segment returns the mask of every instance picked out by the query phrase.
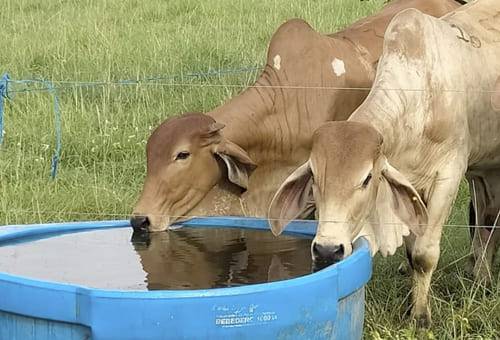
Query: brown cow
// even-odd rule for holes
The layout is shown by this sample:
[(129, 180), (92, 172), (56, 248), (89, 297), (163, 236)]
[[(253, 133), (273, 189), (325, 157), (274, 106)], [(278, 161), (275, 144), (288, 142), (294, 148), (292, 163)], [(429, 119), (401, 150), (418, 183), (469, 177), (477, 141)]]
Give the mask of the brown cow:
[(302, 20), (294, 19), (282, 24), (272, 37), (269, 47), (266, 66), (255, 84), (225, 104), (206, 114), (191, 114), (166, 120), (152, 133), (147, 146), (147, 174), (141, 196), (134, 210), (131, 222), (134, 228), (160, 232), (184, 215), (230, 215), (265, 216), (273, 195), (282, 182), (296, 167), (307, 159), (313, 133), (324, 121), (345, 120), (365, 98), (369, 91), (351, 90), (332, 90), (333, 87), (348, 88), (370, 88), (374, 79), (376, 64), (381, 53), (384, 32), (390, 20), (403, 9), (415, 8), (434, 16), (440, 16), (458, 7), (458, 3), (452, 0), (398, 0), (389, 4), (378, 14), (362, 19), (343, 31), (330, 35), (319, 34)]

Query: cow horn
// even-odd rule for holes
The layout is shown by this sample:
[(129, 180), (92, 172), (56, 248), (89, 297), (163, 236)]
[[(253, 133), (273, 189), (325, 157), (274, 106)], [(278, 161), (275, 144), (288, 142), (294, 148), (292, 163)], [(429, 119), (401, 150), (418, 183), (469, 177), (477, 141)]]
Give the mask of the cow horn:
[(212, 134), (219, 131), (220, 130), (225, 127), (225, 125), (221, 123), (215, 122), (211, 124), (210, 124), (207, 131), (207, 134)]

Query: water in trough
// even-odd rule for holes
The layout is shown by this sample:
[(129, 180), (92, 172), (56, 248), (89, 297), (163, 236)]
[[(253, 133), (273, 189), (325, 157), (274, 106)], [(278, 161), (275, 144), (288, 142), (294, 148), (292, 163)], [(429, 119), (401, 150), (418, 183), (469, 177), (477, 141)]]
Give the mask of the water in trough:
[(0, 245), (0, 272), (45, 280), (82, 285), (94, 288), (128, 290), (195, 289), (229, 287), (282, 280), (304, 275), (311, 272), (310, 238), (287, 236), (274, 237), (269, 231), (263, 231), (243, 229), (184, 228), (173, 231), (149, 234), (134, 234), (130, 228), (119, 228), (70, 233), (27, 242)]

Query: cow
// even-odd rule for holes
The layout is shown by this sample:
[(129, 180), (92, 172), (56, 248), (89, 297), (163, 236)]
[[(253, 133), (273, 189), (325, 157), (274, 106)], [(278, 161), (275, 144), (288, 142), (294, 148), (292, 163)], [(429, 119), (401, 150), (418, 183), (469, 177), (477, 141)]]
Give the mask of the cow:
[[(466, 174), (469, 185), (469, 190), (471, 197), (469, 221), (471, 234), (472, 246), (471, 266), (474, 277), (479, 281), (489, 285), (492, 283), (492, 274), (491, 270), (498, 247), (500, 243), (500, 232), (497, 227), (500, 215), (500, 171), (494, 168), (492, 169), (470, 168)], [(498, 77), (491, 98), (491, 105), (496, 112), (500, 115), (500, 77)]]
[(500, 69), (500, 2), (493, 0), (480, 0), (472, 2), (438, 19), (414, 9), (405, 10), (394, 17), (386, 31), (383, 50), (373, 87), (365, 101), (355, 111), (346, 122), (327, 122), (314, 133), (313, 144), (309, 159), (289, 176), (279, 188), (270, 205), (268, 214), (273, 233), (280, 234), (288, 221), (315, 207), (319, 221), (317, 233), (311, 247), (312, 256), (318, 263), (331, 264), (351, 255), (353, 240), (364, 235), (370, 242), (373, 254), (379, 252), (384, 256), (391, 255), (405, 242), (413, 278), (412, 315), (421, 326), (430, 325), (431, 319), (428, 297), (432, 275), (438, 263), (442, 229), (458, 191), (461, 180), (466, 173), (496, 171), (500, 170), (500, 117), (489, 99)]
[(281, 183), (296, 167), (307, 159), (313, 133), (324, 121), (345, 120), (366, 97), (368, 90), (333, 90), (333, 88), (370, 88), (374, 78), (377, 61), (381, 52), (384, 31), (395, 14), (406, 8), (415, 7), (435, 16), (442, 16), (461, 5), (452, 0), (398, 0), (387, 5), (380, 13), (360, 20), (344, 30), (331, 35), (320, 35), (303, 20), (293, 19), (281, 25), (270, 40), (265, 68), (255, 83), (225, 104), (205, 114), (193, 113), (167, 119), (151, 135), (147, 144), (147, 173), (142, 192), (132, 214), (131, 223), (134, 228), (152, 231), (163, 231), (184, 216), (239, 215), (265, 217), (270, 200)]

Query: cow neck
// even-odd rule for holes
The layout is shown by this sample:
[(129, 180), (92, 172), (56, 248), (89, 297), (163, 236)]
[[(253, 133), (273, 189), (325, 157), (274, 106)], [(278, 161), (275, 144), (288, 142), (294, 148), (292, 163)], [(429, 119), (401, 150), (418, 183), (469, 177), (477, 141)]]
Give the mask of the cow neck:
[[(263, 136), (268, 135), (272, 128), (272, 124), (268, 124), (270, 120), (270, 113), (273, 107), (273, 89), (268, 87), (249, 87), (223, 105), (215, 109), (207, 114), (215, 119), (216, 121), (225, 125), (225, 128), (221, 131), (224, 137), (243, 148), (252, 158), (255, 162), (259, 162), (258, 158), (261, 154)], [(255, 84), (257, 86), (265, 86), (269, 85), (267, 78), (264, 74)]]
[(242, 216), (246, 215), (244, 207), (240, 199), (240, 189), (223, 178), (214, 186), (200, 202), (189, 211), (188, 216), (222, 216), (235, 215)]
[(410, 135), (412, 130), (408, 128), (408, 123), (405, 115), (407, 103), (409, 99), (402, 91), (391, 91), (375, 90), (376, 87), (381, 88), (391, 88), (389, 84), (384, 85), (380, 83), (376, 85), (367, 98), (350, 117), (349, 121), (361, 122), (369, 125), (376, 129), (383, 137), (384, 153), (388, 156), (391, 154), (398, 153), (398, 149), (405, 149), (404, 141), (413, 140)]

